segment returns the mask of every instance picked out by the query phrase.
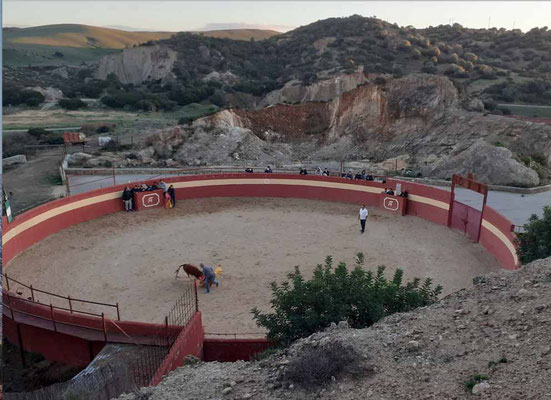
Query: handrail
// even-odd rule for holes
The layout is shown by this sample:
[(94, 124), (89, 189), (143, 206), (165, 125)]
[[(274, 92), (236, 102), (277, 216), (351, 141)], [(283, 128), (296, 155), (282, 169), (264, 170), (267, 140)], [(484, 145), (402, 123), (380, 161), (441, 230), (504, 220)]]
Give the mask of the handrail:
[(120, 308), (119, 303), (113, 304), (73, 298), (69, 296), (63, 296), (58, 294), (35, 288), (31, 285), (27, 285), (13, 278), (10, 278), (7, 273), (1, 273), (0, 275), (6, 282), (6, 290), (10, 293), (10, 282), (14, 282), (23, 287), (30, 290), (31, 295), (31, 299), (17, 298), (26, 301), (41, 304), (39, 301), (35, 300), (34, 293), (36, 292), (48, 295), (57, 298), (68, 300), (69, 308), (65, 308), (60, 306), (52, 306), (58, 309), (67, 310), (71, 313), (78, 313), (99, 316), (102, 314), (96, 314), (85, 311), (75, 309), (73, 306), (73, 302), (77, 302), (107, 307), (115, 308), (117, 313), (117, 320), (120, 321)]

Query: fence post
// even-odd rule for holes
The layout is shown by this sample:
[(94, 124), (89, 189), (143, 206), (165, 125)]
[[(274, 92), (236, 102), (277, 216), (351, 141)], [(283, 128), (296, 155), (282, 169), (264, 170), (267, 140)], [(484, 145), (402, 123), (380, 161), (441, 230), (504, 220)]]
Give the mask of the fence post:
[(106, 325), (104, 313), (102, 311), (102, 323), (104, 335), (105, 342), (107, 342), (107, 338)]
[(72, 308), (72, 304), (70, 296), (67, 297), (68, 299), (70, 311), (71, 314), (73, 312)]
[(113, 183), (114, 187), (116, 184), (115, 169), (114, 165), (112, 168)]
[(25, 356), (23, 345), (22, 336), (20, 326), (21, 325), (16, 323), (16, 325), (18, 340), (20, 354), (22, 365), (25, 369), (26, 365)]
[(168, 348), (170, 345), (169, 333), (168, 316), (165, 316), (165, 320), (166, 336), (166, 344)]
[(50, 308), (51, 316), (53, 324), (54, 332), (57, 332), (57, 328), (56, 327), (54, 311), (52, 303), (50, 303)]
[(35, 301), (34, 294), (33, 286), (31, 285), (29, 286), (31, 293), (31, 298), (33, 302)]
[(65, 183), (66, 181), (66, 187), (67, 195), (71, 195), (70, 190), (69, 176), (70, 175), (66, 174), (66, 178)]
[(10, 290), (9, 283), (9, 279), (7, 274), (4, 274), (5, 278), (6, 276), (6, 282), (8, 292)]
[(120, 320), (120, 311), (119, 304), (117, 301), (116, 305), (117, 311), (117, 316), (119, 322)]
[(195, 304), (195, 311), (197, 312), (199, 311), (198, 306), (198, 302), (197, 285), (197, 280), (194, 280), (194, 286)]

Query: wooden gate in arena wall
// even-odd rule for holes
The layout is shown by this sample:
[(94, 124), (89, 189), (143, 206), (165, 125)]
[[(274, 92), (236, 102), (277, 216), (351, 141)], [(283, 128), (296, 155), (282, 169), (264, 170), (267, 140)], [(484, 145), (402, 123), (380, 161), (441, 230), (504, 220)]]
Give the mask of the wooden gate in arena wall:
[[(453, 174), (451, 193), (448, 217), (448, 227), (462, 232), (474, 242), (479, 242), (483, 216), (487, 200), (488, 186), (475, 180), (471, 173), (466, 177)], [(455, 200), (455, 191), (457, 185), (484, 195), (483, 199), (482, 210), (480, 211), (468, 205)]]

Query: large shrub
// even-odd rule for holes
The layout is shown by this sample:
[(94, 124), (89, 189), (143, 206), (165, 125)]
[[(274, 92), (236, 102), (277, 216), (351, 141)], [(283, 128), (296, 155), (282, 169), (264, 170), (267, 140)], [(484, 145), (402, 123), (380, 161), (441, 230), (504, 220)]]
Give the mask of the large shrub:
[(545, 206), (543, 209), (543, 217), (539, 217), (535, 214), (531, 216), (528, 223), (524, 225), (525, 231), (517, 235), (518, 245), (518, 254), (521, 262), (525, 264), (537, 259), (541, 259), (551, 256), (551, 206)]
[(77, 98), (71, 99), (66, 98), (58, 100), (58, 104), (59, 106), (67, 110), (76, 110), (87, 106), (86, 103), (81, 100)]
[(429, 277), (422, 283), (418, 277), (403, 285), (403, 270), (397, 269), (391, 281), (385, 278), (385, 266), (380, 266), (375, 273), (363, 270), (363, 254), (358, 253), (355, 267), (351, 272), (342, 261), (335, 269), (331, 257), (327, 257), (325, 266), (317, 265), (311, 280), (305, 280), (298, 267), (288, 275), (288, 280), (279, 285), (275, 282), (271, 282), (272, 298), (271, 303), (273, 311), (269, 313), (263, 313), (255, 308), (251, 311), (257, 324), (267, 329), (269, 339), (287, 344), (299, 338), (308, 336), (329, 326), (332, 322), (347, 321), (351, 327), (358, 328), (368, 327), (382, 318), (396, 312), (402, 312), (433, 303), (441, 292), (441, 286), (432, 289), (432, 281)]

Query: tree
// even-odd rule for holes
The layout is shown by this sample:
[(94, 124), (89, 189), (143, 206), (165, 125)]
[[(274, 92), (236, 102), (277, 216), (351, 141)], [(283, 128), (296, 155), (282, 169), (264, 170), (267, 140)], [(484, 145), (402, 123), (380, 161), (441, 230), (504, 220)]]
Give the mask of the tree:
[(442, 288), (438, 286), (432, 290), (432, 280), (428, 277), (421, 286), (421, 280), (417, 278), (402, 285), (403, 271), (399, 268), (389, 282), (385, 277), (385, 266), (379, 266), (376, 273), (362, 269), (364, 256), (358, 252), (355, 269), (349, 271), (345, 263), (341, 263), (334, 269), (331, 256), (326, 258), (325, 266), (317, 265), (311, 280), (305, 280), (297, 266), (288, 276), (288, 280), (279, 285), (275, 282), (271, 282), (272, 298), (271, 302), (273, 313), (263, 313), (255, 308), (251, 311), (257, 324), (268, 330), (268, 339), (288, 344), (297, 339), (308, 336), (327, 327), (333, 322), (346, 321), (354, 328), (368, 327), (382, 318), (393, 313), (406, 311), (433, 303), (441, 292)]
[(543, 216), (541, 218), (534, 214), (529, 218), (529, 222), (523, 226), (526, 231), (517, 235), (518, 250), (517, 250), (521, 263), (525, 264), (535, 260), (545, 258), (551, 256), (551, 206), (545, 206), (543, 209)]

